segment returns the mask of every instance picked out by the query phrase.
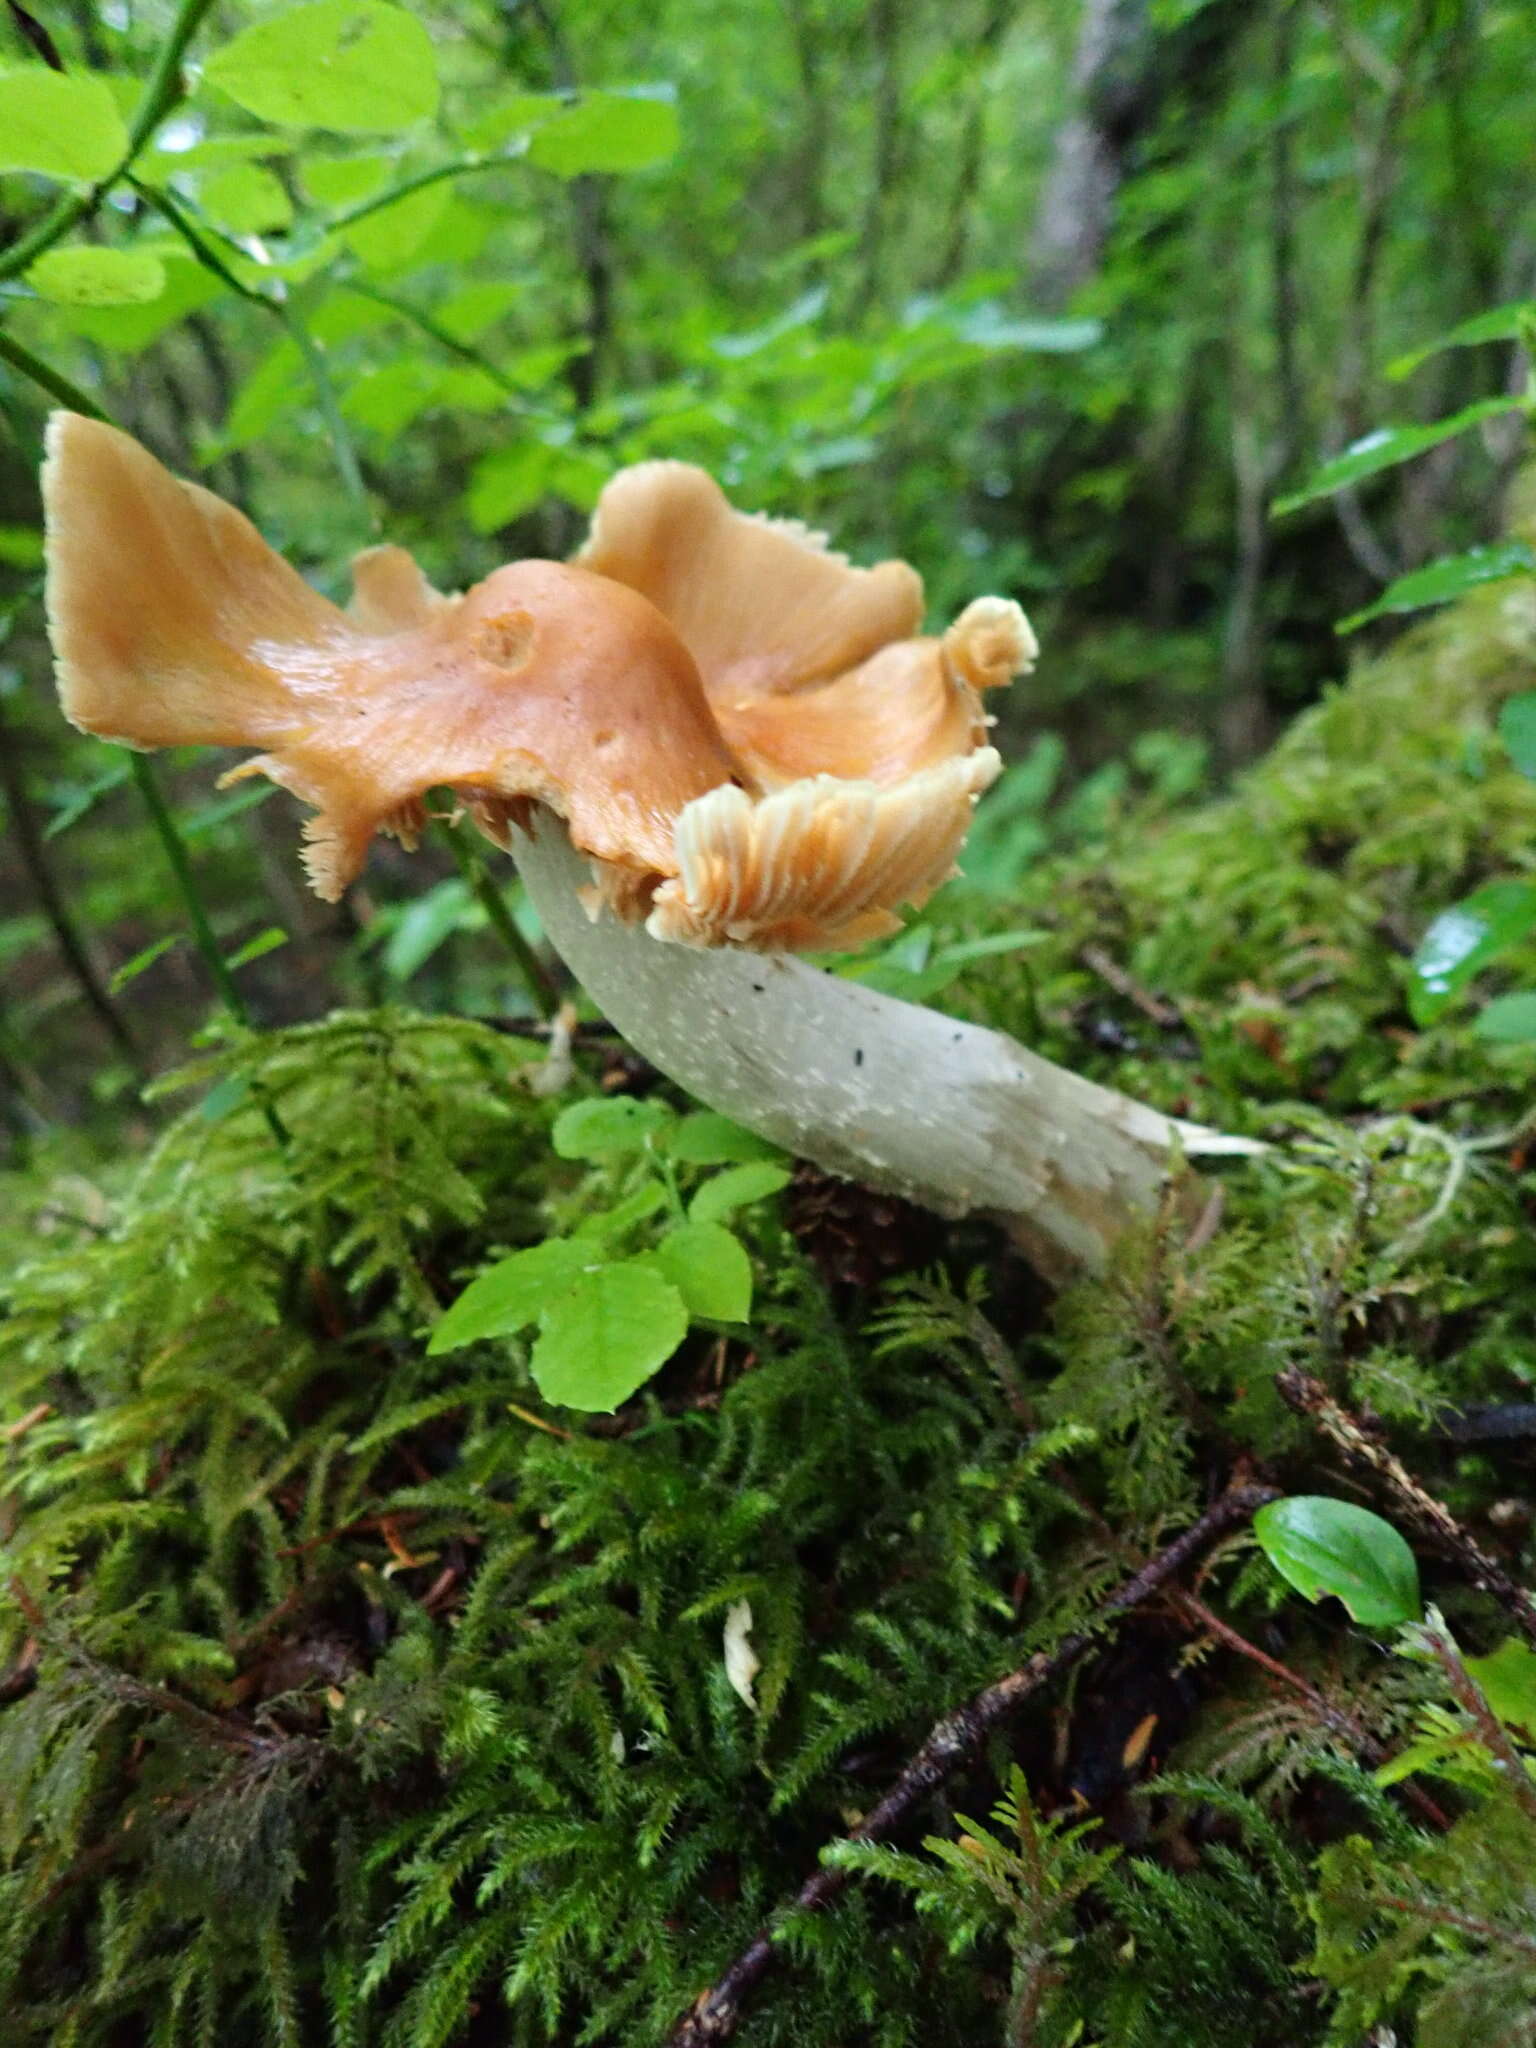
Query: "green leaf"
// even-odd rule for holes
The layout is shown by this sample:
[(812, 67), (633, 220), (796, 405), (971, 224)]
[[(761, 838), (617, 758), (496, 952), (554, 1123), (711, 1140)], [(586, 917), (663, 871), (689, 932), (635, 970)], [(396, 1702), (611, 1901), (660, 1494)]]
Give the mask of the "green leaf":
[(306, 192), (318, 205), (337, 208), (353, 206), (376, 195), (385, 185), (391, 174), (392, 159), (385, 156), (370, 155), (344, 158), (310, 158), (302, 165), (301, 176)]
[(43, 535), (37, 528), (23, 524), (3, 523), (0, 527), (0, 565), (21, 570), (40, 568), (44, 559)]
[(287, 944), (290, 938), (285, 930), (276, 926), (266, 928), (251, 938), (226, 960), (226, 966), (232, 971), (252, 962)]
[(429, 1355), (437, 1355), (480, 1340), (508, 1335), (539, 1319), (546, 1308), (603, 1261), (594, 1259), (591, 1249), (557, 1237), (512, 1254), (483, 1271), (453, 1303), (433, 1329), (427, 1347)]
[(398, 917), (382, 955), (386, 972), (397, 982), (407, 982), (440, 948), (450, 936), (465, 928), (478, 911), (471, 890), (462, 878), (456, 876), (444, 880), (423, 895), (408, 902)]
[(1335, 631), (1346, 634), (1383, 615), (1407, 612), (1451, 601), (1473, 588), (1536, 570), (1536, 553), (1523, 541), (1510, 541), (1439, 559), (1393, 581), (1371, 605), (1339, 621)]
[(576, 1227), (574, 1234), (578, 1239), (610, 1240), (620, 1237), (667, 1206), (667, 1191), (657, 1178), (648, 1178), (640, 1187), (608, 1209), (586, 1216)]
[(597, 1266), (546, 1306), (530, 1360), (533, 1377), (547, 1400), (585, 1411), (611, 1412), (638, 1389), (671, 1356), (686, 1334), (689, 1317), (679, 1290), (648, 1265), (637, 1261)]
[(534, 129), (527, 148), (528, 162), (566, 178), (592, 173), (623, 173), (645, 169), (666, 161), (676, 152), (680, 139), (677, 109), (669, 97), (596, 91), (562, 107)]
[(1253, 1519), (1256, 1540), (1282, 1577), (1311, 1601), (1331, 1595), (1340, 1599), (1357, 1623), (1374, 1628), (1395, 1626), (1419, 1619), (1421, 1611), (1417, 1566), (1412, 1552), (1398, 1531), (1376, 1514), (1355, 1504), (1318, 1496), (1297, 1496), (1266, 1504)]
[(159, 248), (155, 252), (165, 268), (166, 284), (160, 296), (148, 302), (130, 305), (70, 308), (62, 317), (71, 330), (104, 347), (133, 355), (152, 345), (160, 336), (186, 316), (219, 296), (223, 288), (214, 276), (188, 256)]
[(1300, 489), (1273, 502), (1272, 515), (1280, 516), (1412, 458), (1485, 421), (1523, 408), (1524, 400), (1517, 396), (1502, 396), (1479, 401), (1452, 415), (1427, 425), (1380, 428), (1358, 440), (1337, 457), (1321, 466)]
[(591, 1099), (572, 1104), (558, 1115), (552, 1129), (552, 1146), (559, 1156), (566, 1159), (600, 1161), (644, 1150), (649, 1140), (670, 1123), (674, 1114), (664, 1103), (627, 1097)]
[(1485, 1657), (1464, 1657), (1464, 1663), (1496, 1715), (1505, 1723), (1518, 1725), (1536, 1737), (1536, 1650), (1514, 1637), (1507, 1639)]
[(738, 1208), (775, 1194), (790, 1182), (791, 1174), (787, 1167), (761, 1162), (730, 1167), (703, 1184), (694, 1195), (689, 1205), (689, 1219), (696, 1223), (714, 1222)]
[(153, 941), (138, 952), (111, 974), (109, 985), (110, 992), (115, 995), (137, 978), (170, 950), (182, 942), (184, 934), (173, 933)]
[(481, 534), (493, 533), (539, 503), (548, 488), (551, 465), (551, 451), (539, 441), (530, 441), (489, 452), (474, 465), (465, 505), (473, 528)]
[(688, 1113), (679, 1120), (668, 1138), (666, 1148), (672, 1159), (689, 1164), (720, 1165), (761, 1161), (782, 1161), (785, 1156), (781, 1149), (717, 1112), (706, 1110)]
[(427, 27), (414, 15), (383, 0), (312, 0), (254, 23), (215, 53), (204, 67), (204, 78), (249, 113), (273, 124), (359, 133), (390, 133), (406, 129), (436, 113), (439, 91), (435, 54)]
[(1498, 732), (1509, 752), (1516, 768), (1524, 775), (1536, 779), (1536, 691), (1526, 691), (1511, 697), (1501, 707), (1498, 719)]
[(422, 247), (444, 213), (451, 195), (446, 181), (408, 193), (340, 230), (341, 238), (370, 269), (381, 271), (400, 270)]
[(203, 212), (218, 226), (236, 237), (273, 232), (287, 226), (293, 217), (292, 204), (281, 181), (270, 171), (252, 162), (221, 169), (198, 186), (198, 199)]
[(1525, 300), (1508, 303), (1473, 316), (1430, 342), (1404, 354), (1387, 365), (1387, 375), (1396, 382), (1404, 379), (1426, 360), (1443, 350), (1518, 337), (1523, 324), (1536, 319), (1536, 301)]
[(1409, 1010), (1415, 1022), (1422, 1027), (1434, 1022), (1475, 975), (1536, 929), (1536, 884), (1511, 879), (1488, 884), (1434, 918), (1412, 959)]
[(59, 73), (40, 65), (26, 65), (0, 74), (0, 172), (32, 172), (68, 181), (95, 182), (108, 178), (128, 152), (128, 133), (110, 88), (102, 78), (78, 73)]
[(691, 1316), (726, 1322), (745, 1322), (750, 1314), (754, 1279), (750, 1259), (739, 1239), (716, 1222), (692, 1221), (670, 1230), (658, 1243), (653, 1256), (666, 1278), (677, 1288)]
[(47, 251), (26, 271), (27, 280), (40, 296), (53, 302), (82, 307), (100, 307), (149, 303), (159, 297), (166, 284), (166, 269), (158, 257), (143, 251), (85, 245), (73, 245)]
[(1473, 1020), (1472, 1035), (1485, 1043), (1502, 1044), (1530, 1043), (1536, 1040), (1536, 992), (1522, 991), (1498, 996), (1489, 1001)]

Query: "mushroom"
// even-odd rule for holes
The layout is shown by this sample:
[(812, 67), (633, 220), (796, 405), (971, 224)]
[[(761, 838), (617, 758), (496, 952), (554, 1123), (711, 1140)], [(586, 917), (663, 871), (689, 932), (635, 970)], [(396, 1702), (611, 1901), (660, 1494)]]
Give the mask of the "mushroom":
[(977, 797), (1000, 770), (980, 696), (1031, 665), (1036, 643), (1016, 604), (980, 598), (940, 637), (921, 635), (922, 584), (904, 563), (857, 569), (800, 526), (737, 513), (705, 472), (673, 462), (626, 469), (605, 490), (576, 562), (522, 561), (497, 570), (464, 595), (439, 595), (398, 547), (359, 555), (345, 612), (308, 587), (235, 508), (167, 471), (126, 434), (65, 412), (51, 419), (43, 480), (48, 532), (48, 612), (63, 710), (81, 728), (141, 749), (186, 742), (261, 749), (224, 780), (264, 773), (314, 807), (305, 859), (314, 888), (333, 899), (359, 871), (375, 830), (415, 844), (429, 788), (447, 785), (484, 833), (513, 853), (551, 944), (634, 1048), (697, 1097), (801, 1157), (952, 1216), (991, 1211), (1048, 1271), (1102, 1264), (1126, 1225), (1154, 1204), (1176, 1158), (1262, 1149), (1169, 1117), (1054, 1065), (1002, 1035), (890, 997), (794, 957), (888, 934), (951, 873)]

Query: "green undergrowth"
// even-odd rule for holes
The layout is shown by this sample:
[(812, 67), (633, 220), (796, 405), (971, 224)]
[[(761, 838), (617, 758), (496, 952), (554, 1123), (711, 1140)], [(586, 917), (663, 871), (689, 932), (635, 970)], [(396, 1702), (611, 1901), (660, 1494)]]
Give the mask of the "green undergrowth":
[[(1448, 1639), (1482, 1657), (1512, 1637), (1511, 1619), (1277, 1395), (1276, 1373), (1299, 1366), (1357, 1412), (1517, 1578), (1532, 1514), (1520, 1412), (1536, 1375), (1536, 1274), (1524, 1129), (1535, 1055), (1471, 1038), (1469, 1000), (1419, 1031), (1406, 1010), (1410, 951), (1432, 914), (1475, 883), (1536, 865), (1536, 793), (1504, 760), (1492, 719), (1536, 667), (1536, 600), (1513, 585), (1470, 601), (1363, 668), (1219, 805), (1122, 821), (1110, 843), (1027, 877), (997, 914), (961, 892), (938, 908), (946, 942), (1024, 926), (1044, 937), (975, 959), (944, 999), (1164, 1106), (1275, 1140), (1263, 1163), (1226, 1172), (1222, 1210), (1168, 1206), (1105, 1277), (1054, 1301), (983, 1228), (925, 1229), (813, 1178), (735, 1213), (755, 1273), (751, 1327), (696, 1325), (657, 1377), (613, 1416), (584, 1416), (541, 1397), (521, 1337), (428, 1351), (440, 1310), (493, 1258), (621, 1213), (624, 1166), (559, 1156), (536, 1053), (483, 1025), (383, 1010), (211, 1045), (182, 1081), (188, 1103), (146, 1157), (95, 1172), (40, 1156), (6, 1191), (0, 1490), (0, 1997), (8, 2043), (362, 2048), (655, 2043), (828, 1854), (851, 1874), (837, 1903), (781, 1924), (782, 1957), (742, 2007), (747, 2048), (1003, 2042), (1138, 2048), (1351, 2048), (1369, 2036), (1440, 2047), (1536, 2042), (1536, 1838), (1522, 1669), (1491, 1705), (1458, 1664), (1291, 1595), (1243, 1533), (1225, 1542), (1197, 1586), (1216, 1622), (1166, 1599), (1108, 1626), (1099, 1603), (1235, 1475), (1369, 1502), (1408, 1533)], [(1088, 1621), (1098, 1640), (886, 1847), (831, 1848), (888, 1789), (938, 1716)], [(620, 1224), (625, 1256), (645, 1254), (665, 1222), (643, 1201)]]

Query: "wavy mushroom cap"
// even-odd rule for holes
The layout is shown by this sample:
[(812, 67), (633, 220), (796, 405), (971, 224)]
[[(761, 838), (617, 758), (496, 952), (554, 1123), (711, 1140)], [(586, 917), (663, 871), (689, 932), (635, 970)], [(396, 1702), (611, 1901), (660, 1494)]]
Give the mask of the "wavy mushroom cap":
[(359, 870), (375, 830), (414, 840), (429, 787), (448, 785), (498, 844), (534, 800), (556, 812), (593, 866), (590, 902), (682, 944), (816, 949), (857, 944), (896, 927), (901, 905), (920, 902), (951, 873), (977, 797), (998, 771), (978, 693), (1029, 666), (1035, 643), (1017, 605), (980, 599), (941, 637), (920, 637), (921, 581), (902, 562), (858, 570), (802, 528), (736, 512), (706, 473), (674, 462), (638, 465), (609, 484), (578, 563), (516, 562), (457, 598), (436, 593), (404, 550), (382, 546), (358, 556), (346, 612), (313, 591), (230, 505), (169, 473), (125, 434), (74, 414), (51, 421), (44, 490), (48, 521), (48, 605), (65, 713), (84, 728), (143, 748), (186, 742), (260, 747), (235, 774), (265, 773), (315, 807), (306, 859), (317, 890), (333, 898)]

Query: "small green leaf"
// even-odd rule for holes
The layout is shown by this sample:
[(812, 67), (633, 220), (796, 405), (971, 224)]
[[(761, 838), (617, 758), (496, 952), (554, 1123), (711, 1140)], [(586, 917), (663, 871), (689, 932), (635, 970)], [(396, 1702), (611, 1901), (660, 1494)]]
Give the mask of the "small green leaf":
[(781, 1149), (717, 1112), (707, 1110), (691, 1112), (680, 1119), (669, 1136), (666, 1149), (671, 1157), (680, 1162), (703, 1165), (721, 1165), (760, 1161), (781, 1161), (785, 1156)]
[(694, 1195), (689, 1205), (689, 1219), (696, 1223), (714, 1222), (738, 1208), (775, 1194), (789, 1182), (791, 1175), (787, 1168), (761, 1161), (730, 1167), (703, 1184)]
[(547, 1400), (586, 1411), (611, 1412), (639, 1388), (671, 1356), (687, 1332), (688, 1314), (681, 1294), (661, 1274), (640, 1261), (591, 1267), (577, 1283), (546, 1305), (529, 1363), (536, 1383)]
[(41, 566), (44, 559), (43, 535), (37, 528), (17, 523), (0, 523), (0, 565), (23, 570), (30, 570)]
[(1507, 879), (1488, 884), (1435, 918), (1423, 938), (1412, 960), (1409, 1008), (1415, 1022), (1422, 1027), (1433, 1023), (1474, 976), (1536, 929), (1536, 884)]
[(338, 208), (353, 206), (376, 195), (384, 186), (391, 173), (392, 161), (389, 157), (369, 155), (343, 158), (310, 158), (302, 166), (301, 175), (305, 189), (311, 198), (322, 206)]
[(654, 1256), (665, 1277), (677, 1288), (691, 1316), (729, 1322), (745, 1322), (750, 1314), (753, 1285), (752, 1265), (744, 1247), (732, 1233), (714, 1222), (692, 1221), (670, 1230), (658, 1243)]
[(106, 179), (127, 154), (129, 136), (113, 95), (103, 78), (77, 73), (59, 73), (41, 65), (25, 65), (0, 74), (0, 172), (34, 172), (65, 181), (94, 182)]
[(552, 1131), (553, 1148), (561, 1158), (599, 1161), (639, 1151), (672, 1120), (673, 1113), (664, 1103), (627, 1097), (583, 1100), (564, 1109), (556, 1119)]
[(1417, 1566), (1412, 1552), (1398, 1531), (1379, 1516), (1351, 1503), (1318, 1496), (1299, 1496), (1268, 1503), (1254, 1517), (1254, 1531), (1259, 1544), (1282, 1577), (1310, 1600), (1338, 1596), (1357, 1623), (1370, 1627), (1390, 1627), (1417, 1620), (1421, 1611)]
[(439, 91), (434, 50), (426, 26), (410, 12), (381, 0), (312, 0), (254, 23), (208, 59), (203, 77), (246, 111), (273, 124), (361, 133), (395, 133), (435, 114)]
[(1511, 1636), (1485, 1657), (1464, 1657), (1465, 1666), (1500, 1720), (1523, 1728), (1536, 1737), (1536, 1649)]
[(1525, 691), (1511, 697), (1502, 705), (1498, 719), (1498, 730), (1516, 768), (1524, 775), (1536, 779), (1536, 691)]
[(492, 534), (540, 502), (549, 486), (552, 451), (536, 439), (491, 451), (475, 463), (465, 501), (470, 523), (480, 534)]
[(1449, 602), (1476, 587), (1536, 570), (1536, 553), (1522, 541), (1509, 541), (1436, 560), (1392, 582), (1371, 605), (1340, 620), (1335, 631), (1346, 634), (1381, 616), (1407, 612)]
[(1536, 319), (1536, 300), (1511, 302), (1475, 315), (1430, 342), (1400, 356), (1387, 365), (1387, 375), (1396, 382), (1408, 376), (1428, 358), (1448, 349), (1516, 338), (1524, 324)]
[(181, 943), (184, 935), (180, 933), (173, 933), (154, 941), (137, 952), (111, 975), (109, 985), (110, 992), (115, 995), (137, 978), (175, 946)]
[(159, 257), (142, 251), (84, 245), (74, 245), (48, 251), (26, 271), (27, 280), (44, 299), (72, 306), (95, 307), (143, 304), (158, 299), (166, 284), (166, 270)]
[(417, 189), (340, 229), (341, 238), (368, 268), (379, 271), (401, 270), (416, 255), (442, 217), (451, 196), (446, 182)]
[(535, 1321), (556, 1300), (602, 1262), (594, 1258), (590, 1248), (558, 1237), (512, 1254), (483, 1271), (453, 1303), (433, 1329), (427, 1348), (429, 1355), (437, 1355), (479, 1340), (509, 1335)]
[(262, 957), (288, 943), (289, 935), (280, 927), (273, 926), (264, 929), (248, 941), (226, 960), (226, 966), (233, 971)]
[(199, 1112), (202, 1119), (210, 1123), (218, 1122), (238, 1108), (249, 1098), (251, 1091), (249, 1077), (243, 1074), (227, 1075), (215, 1085), (201, 1103)]
[(206, 269), (183, 254), (160, 247), (153, 252), (164, 265), (166, 284), (159, 296), (142, 304), (71, 307), (61, 316), (72, 331), (104, 347), (130, 354), (141, 352), (184, 317), (221, 295), (222, 285)]
[(1273, 502), (1272, 515), (1282, 515), (1410, 459), (1491, 418), (1522, 409), (1525, 400), (1515, 395), (1481, 400), (1448, 417), (1426, 425), (1379, 428), (1354, 443), (1339, 456), (1320, 466), (1300, 489)]
[(225, 167), (198, 185), (198, 196), (203, 212), (218, 226), (235, 237), (272, 232), (286, 227), (292, 219), (292, 204), (281, 181), (270, 171), (252, 162)]
[(1472, 1030), (1475, 1038), (1494, 1045), (1536, 1042), (1536, 992), (1520, 990), (1491, 999), (1474, 1019)]
[(666, 97), (595, 90), (562, 107), (535, 125), (528, 144), (527, 161), (565, 178), (592, 173), (625, 173), (644, 169), (666, 161), (676, 152), (680, 138), (676, 106)]
[(667, 1206), (667, 1192), (658, 1179), (648, 1178), (643, 1185), (608, 1209), (586, 1216), (573, 1232), (577, 1238), (604, 1241), (618, 1238)]
[(453, 934), (465, 928), (477, 910), (471, 890), (461, 877), (450, 877), (405, 906), (391, 932), (382, 957), (386, 972), (397, 982), (407, 982)]

